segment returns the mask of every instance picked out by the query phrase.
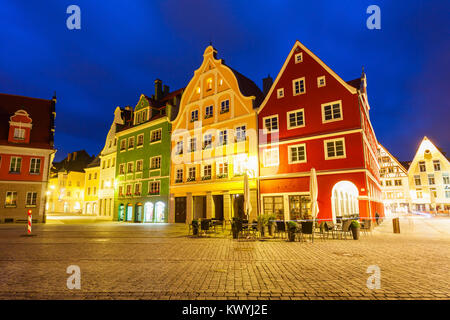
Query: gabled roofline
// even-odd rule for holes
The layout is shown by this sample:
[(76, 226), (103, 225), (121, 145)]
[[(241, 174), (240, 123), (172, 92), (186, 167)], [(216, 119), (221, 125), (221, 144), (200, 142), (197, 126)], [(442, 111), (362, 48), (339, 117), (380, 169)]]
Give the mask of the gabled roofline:
[(397, 164), (404, 172), (406, 174), (408, 174), (408, 170), (406, 170), (406, 168), (399, 162), (397, 158), (390, 153), (382, 144), (378, 142), (378, 146), (382, 148)]
[(299, 46), (317, 62), (328, 72), (339, 82), (353, 94), (357, 94), (357, 89), (350, 85), (346, 82), (340, 77), (329, 67), (318, 57), (305, 46), (297, 39), (283, 65), (271, 87), (269, 91), (258, 110), (258, 115), (262, 111), (273, 92), (276, 86), (292, 56), (296, 47)]
[(443, 158), (447, 160), (447, 162), (450, 162), (448, 159), (436, 145), (426, 136), (424, 136), (417, 148), (415, 154), (408, 170), (409, 173), (409, 171), (417, 161), (418, 156), (419, 156), (418, 152), (421, 146), (424, 142), (426, 140), (428, 140), (433, 146), (441, 155)]

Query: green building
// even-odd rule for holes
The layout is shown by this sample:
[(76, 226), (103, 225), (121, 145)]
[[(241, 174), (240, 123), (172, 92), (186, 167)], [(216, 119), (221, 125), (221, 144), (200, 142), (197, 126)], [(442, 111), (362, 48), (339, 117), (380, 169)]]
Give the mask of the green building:
[(158, 78), (155, 82), (155, 94), (150, 97), (142, 94), (133, 112), (131, 121), (121, 126), (116, 134), (117, 142), (117, 148), (115, 184), (115, 207), (114, 220), (132, 222), (161, 222), (168, 222), (169, 189), (171, 143), (171, 125), (169, 121), (176, 116), (183, 89), (169, 92), (169, 87), (162, 84)]

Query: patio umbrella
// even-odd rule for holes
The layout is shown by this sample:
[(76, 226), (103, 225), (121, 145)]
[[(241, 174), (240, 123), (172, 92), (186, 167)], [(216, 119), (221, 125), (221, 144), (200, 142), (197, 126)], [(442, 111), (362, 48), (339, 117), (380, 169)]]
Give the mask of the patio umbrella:
[(250, 200), (250, 187), (247, 173), (245, 173), (244, 178), (244, 210), (248, 220), (249, 218), (249, 214), (252, 210), (252, 208)]
[(314, 238), (314, 222), (318, 214), (319, 210), (317, 199), (318, 195), (318, 189), (317, 176), (315, 168), (311, 168), (310, 179), (310, 185), (311, 205), (311, 213), (313, 221), (313, 225), (312, 242)]

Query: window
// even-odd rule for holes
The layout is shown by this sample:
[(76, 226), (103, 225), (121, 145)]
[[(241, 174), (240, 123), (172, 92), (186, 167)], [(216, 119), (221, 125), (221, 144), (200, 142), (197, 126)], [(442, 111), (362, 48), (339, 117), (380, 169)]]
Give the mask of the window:
[(226, 162), (220, 162), (222, 163), (218, 163), (217, 170), (218, 170), (217, 175), (218, 178), (222, 178), (228, 176), (228, 163)]
[(132, 137), (128, 139), (128, 148), (131, 149), (129, 148), (134, 148), (134, 137)]
[(158, 130), (153, 130), (151, 133), (151, 142), (161, 141), (162, 135), (162, 129), (156, 129)]
[(131, 195), (132, 193), (132, 185), (130, 184), (129, 183), (126, 187), (126, 193), (127, 195)]
[(21, 128), (14, 128), (14, 139), (17, 140), (24, 140), (25, 138), (25, 129)]
[(142, 134), (138, 135), (137, 140), (137, 146), (142, 146), (144, 142), (144, 136), (145, 135)]
[(38, 174), (40, 173), (41, 159), (39, 158), (31, 158), (30, 163), (30, 173), (33, 174)]
[(212, 168), (211, 164), (207, 164), (209, 165), (204, 165), (203, 170), (203, 179), (207, 179), (208, 177), (210, 180), (212, 173)]
[(90, 195), (91, 193), (91, 189), (89, 186), (87, 190), (87, 195)]
[(212, 89), (212, 78), (208, 78), (207, 81), (207, 91), (213, 90)]
[(309, 196), (295, 195), (291, 195), (293, 196), (289, 196), (289, 218), (292, 220), (298, 220), (307, 218), (311, 213), (311, 200)]
[(141, 172), (143, 169), (143, 160), (137, 160), (136, 163), (136, 170), (137, 172)]
[(240, 126), (236, 127), (236, 141), (238, 142), (247, 140), (246, 139), (246, 126), (244, 125), (242, 126)]
[(188, 181), (194, 181), (196, 177), (196, 167), (190, 167), (188, 173)]
[(133, 162), (129, 162), (127, 165), (127, 173), (132, 173), (133, 171)]
[(17, 207), (17, 192), (15, 191), (7, 191), (5, 201), (5, 206), (8, 207)]
[(219, 146), (226, 145), (228, 142), (228, 135), (227, 130), (223, 130), (219, 132)]
[(88, 176), (88, 180), (91, 180), (92, 176), (91, 172)]
[(272, 148), (270, 149), (265, 149), (263, 155), (263, 162), (265, 167), (275, 166), (279, 165), (279, 149), (277, 148)]
[(421, 184), (421, 180), (420, 175), (415, 175), (414, 178), (415, 184), (416, 186), (420, 186)]
[(135, 186), (135, 195), (140, 195), (141, 193), (141, 185), (140, 183), (136, 183)]
[(417, 189), (416, 191), (416, 195), (418, 199), (422, 198), (423, 197), (422, 192), (421, 190)]
[(204, 137), (203, 145), (203, 149), (208, 149), (212, 147), (212, 134), (206, 134)]
[(80, 187), (80, 181), (77, 181), (76, 185), (77, 183), (77, 187)]
[(94, 188), (93, 195), (96, 195), (97, 194), (97, 190), (95, 186)]
[(302, 163), (306, 162), (306, 148), (305, 144), (298, 144), (300, 145), (289, 146), (289, 163), (292, 164), (298, 163)]
[(159, 169), (161, 166), (161, 156), (156, 156), (158, 157), (152, 157), (151, 160), (151, 169)]
[(279, 128), (278, 127), (278, 115), (274, 115), (276, 116), (271, 116), (263, 118), (264, 126), (265, 130), (268, 132), (277, 132)]
[(442, 175), (443, 179), (443, 183), (446, 184), (450, 184), (450, 182), (449, 173), (443, 173)]
[(326, 84), (325, 80), (325, 76), (320, 76), (322, 77), (318, 77), (317, 80), (317, 86), (320, 87), (324, 87)]
[(94, 179), (97, 179), (97, 173), (94, 173)]
[(160, 192), (160, 181), (153, 181), (148, 184), (150, 184), (149, 189), (149, 193), (152, 194), (159, 194)]
[(225, 100), (221, 102), (221, 110), (220, 112), (221, 114), (229, 112), (229, 100)]
[(441, 170), (440, 165), (440, 161), (438, 160), (433, 160), (434, 171), (439, 171)]
[(121, 141), (120, 146), (120, 150), (122, 151), (126, 150), (126, 140), (124, 139), (122, 140)]
[(277, 98), (283, 98), (284, 96), (284, 88), (279, 88), (281, 89), (277, 89)]
[(207, 106), (205, 110), (205, 119), (210, 118), (213, 116), (213, 106), (211, 105), (212, 106)]
[(122, 196), (123, 194), (123, 186), (119, 186), (118, 192), (119, 196)]
[(386, 180), (386, 186), (392, 186), (392, 181), (390, 180)]
[(343, 119), (342, 112), (342, 107), (341, 100), (333, 102), (320, 105), (322, 106), (322, 122), (324, 123), (341, 120)]
[(20, 173), (21, 168), (21, 164), (22, 158), (18, 157), (11, 157), (10, 166), (9, 172), (12, 173)]
[(190, 121), (193, 122), (198, 120), (198, 110), (194, 110), (191, 112), (191, 116)]
[(176, 178), (175, 182), (178, 183), (183, 181), (183, 169), (177, 169), (176, 172)]
[(435, 188), (430, 188), (430, 193), (432, 197), (437, 198), (437, 192)]
[(449, 190), (445, 190), (445, 196), (446, 198), (450, 198), (450, 191)]
[(108, 158), (107, 164), (107, 168), (109, 168), (111, 164), (111, 160), (109, 159)]
[(434, 185), (435, 183), (435, 179), (434, 174), (428, 174), (428, 184), (430, 185)]
[(395, 186), (402, 186), (402, 180), (395, 180), (394, 183), (395, 181)]
[(119, 167), (119, 174), (125, 174), (125, 164), (120, 164)]
[(300, 110), (295, 110), (287, 113), (287, 117), (288, 129), (292, 129), (305, 126), (304, 125), (304, 110), (302, 109), (298, 109)]
[(299, 63), (303, 61), (302, 52), (298, 53), (295, 55), (295, 63)]
[(183, 154), (183, 141), (178, 141), (176, 145), (176, 154), (178, 155)]
[(345, 140), (344, 138), (340, 138), (338, 139), (330, 140), (326, 140), (324, 141), (325, 147), (325, 160), (332, 159), (346, 158), (345, 147)]
[(188, 153), (189, 152), (195, 152), (197, 149), (197, 138), (193, 137), (195, 138), (190, 138), (189, 149)]
[(264, 196), (263, 199), (263, 206), (264, 214), (269, 215), (275, 215), (277, 221), (278, 220), (284, 220), (284, 212), (283, 197), (281, 196), (271, 197), (273, 196)]
[(305, 93), (306, 89), (305, 88), (305, 77), (293, 80), (293, 96)]
[(420, 173), (421, 172), (426, 172), (426, 166), (424, 161), (420, 161), (419, 164)]
[(26, 197), (26, 205), (27, 207), (32, 206), (36, 206), (37, 200), (37, 192), (27, 192)]

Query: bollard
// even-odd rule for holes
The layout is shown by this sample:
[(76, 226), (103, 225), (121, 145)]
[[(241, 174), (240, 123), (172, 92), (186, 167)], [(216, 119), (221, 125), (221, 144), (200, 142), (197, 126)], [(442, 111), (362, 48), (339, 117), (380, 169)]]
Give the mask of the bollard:
[(400, 229), (399, 218), (393, 218), (393, 233), (400, 233)]
[(30, 235), (31, 235), (32, 227), (32, 211), (30, 208), (28, 211), (28, 219), (27, 234)]

